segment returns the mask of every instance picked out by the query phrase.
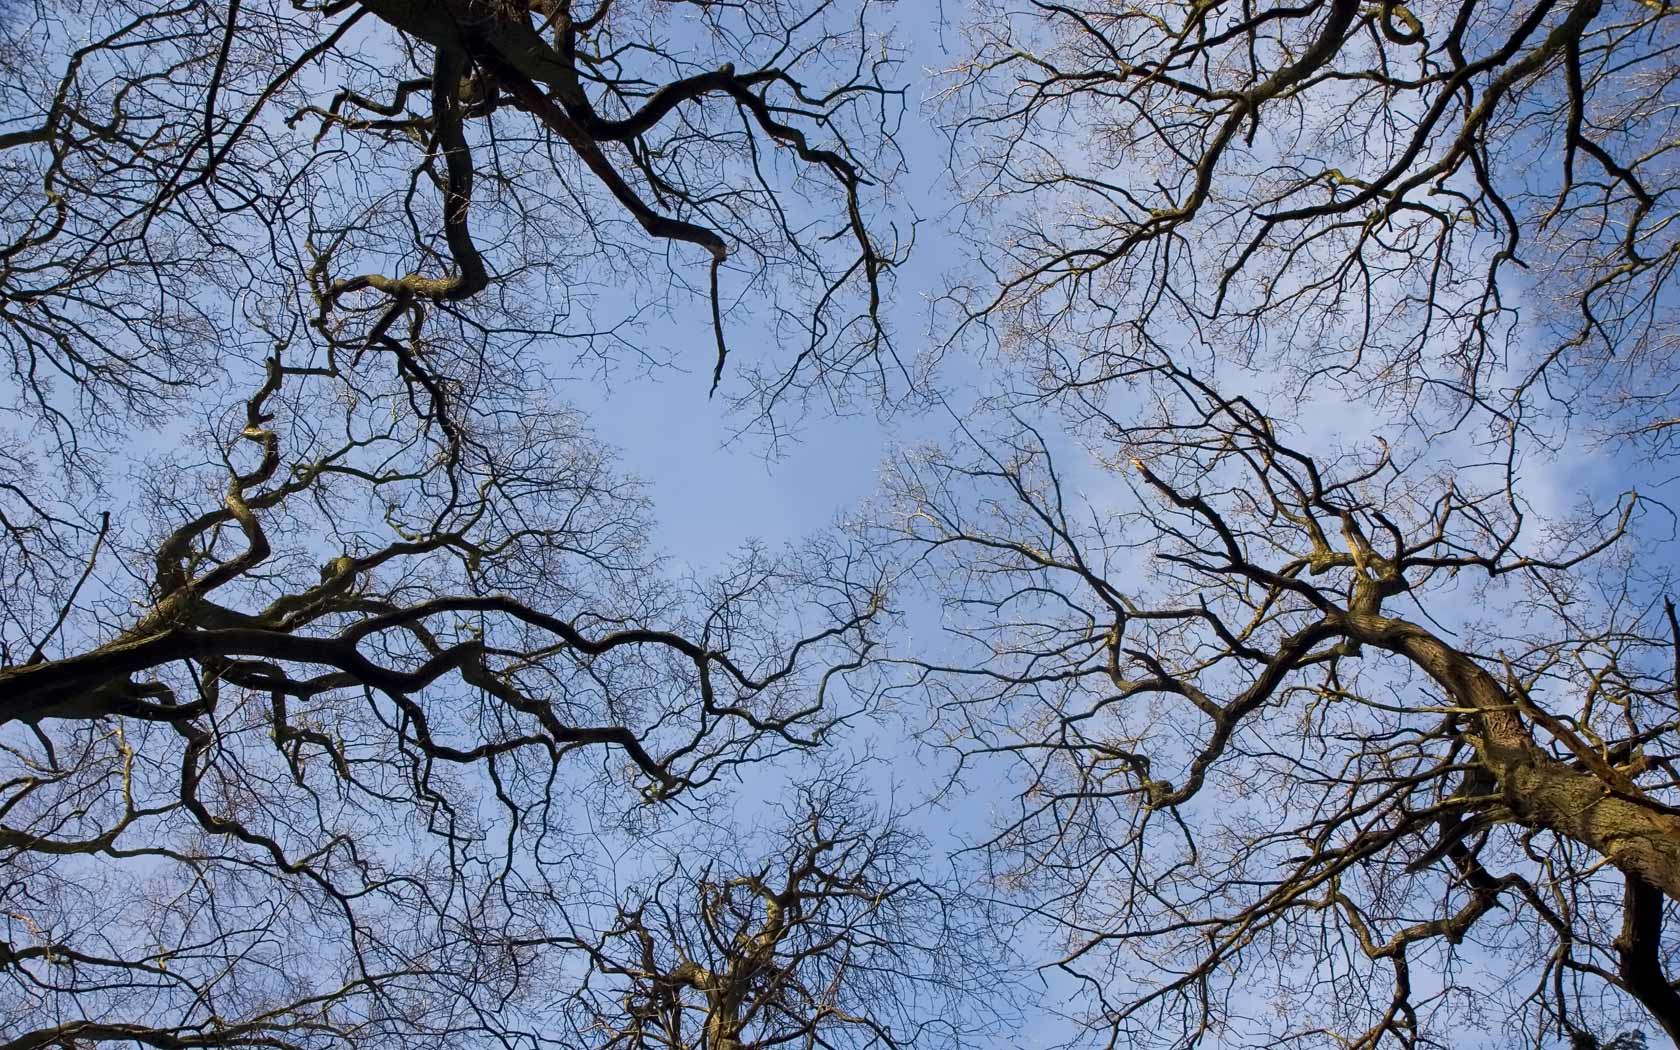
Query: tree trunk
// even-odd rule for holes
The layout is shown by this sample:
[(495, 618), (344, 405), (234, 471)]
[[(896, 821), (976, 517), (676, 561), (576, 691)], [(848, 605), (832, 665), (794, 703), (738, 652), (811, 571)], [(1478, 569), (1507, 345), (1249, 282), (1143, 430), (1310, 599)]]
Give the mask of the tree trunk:
[(1363, 643), (1404, 656), (1431, 676), (1457, 705), (1475, 710), (1481, 739), (1474, 742), (1480, 760), (1497, 779), (1508, 806), (1525, 826), (1545, 828), (1594, 849), (1624, 872), (1635, 875), (1670, 898), (1680, 902), (1680, 817), (1663, 804), (1617, 788), (1594, 774), (1571, 767), (1543, 750), (1535, 741), (1514, 699), (1498, 681), (1468, 656), (1412, 622), (1377, 615), (1347, 614), (1342, 621), (1350, 636)]

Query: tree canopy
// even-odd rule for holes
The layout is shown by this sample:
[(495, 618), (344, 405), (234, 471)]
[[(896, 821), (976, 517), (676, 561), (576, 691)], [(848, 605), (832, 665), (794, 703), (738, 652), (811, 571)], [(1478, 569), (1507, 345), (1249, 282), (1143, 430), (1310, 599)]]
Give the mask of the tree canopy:
[[(425, 1047), (765, 1050), (774, 1047), (1640, 1047), (1680, 1038), (1680, 614), (1676, 614), (1673, 350), (1680, 85), (1675, 9), (1654, 0), (1064, 2), (897, 7), (878, 0), (19, 0), (0, 5), (0, 574), (0, 1050)], [(616, 419), (619, 390), (683, 378), (690, 406), (737, 429), (730, 469), (773, 471), (805, 501), (825, 501), (823, 476), (790, 477), (776, 456), (834, 416), (863, 411), (893, 443), (873, 495), (810, 535), (743, 534), (731, 558), (687, 564), (662, 543), (686, 512), (657, 500), (660, 468), (609, 448), (600, 421), (660, 438), (668, 419)]]

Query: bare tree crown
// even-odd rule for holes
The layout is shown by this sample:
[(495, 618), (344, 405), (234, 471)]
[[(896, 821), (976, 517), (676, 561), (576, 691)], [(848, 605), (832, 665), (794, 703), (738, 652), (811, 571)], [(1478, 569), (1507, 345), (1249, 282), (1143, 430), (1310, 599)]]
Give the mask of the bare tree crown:
[[(1680, 1040), (1680, 625), (1671, 566), (1677, 11), (1656, 0), (983, 2), (913, 39), (925, 86), (889, 31), (906, 13), (878, 0), (23, 0), (0, 15), (0, 803), (0, 1050), (420, 1047), (635, 1050), (964, 1047), (1019, 1040), (1108, 1047), (1640, 1047), (1658, 1030)], [(910, 419), (873, 500), (811, 539), (756, 543), (702, 572), (661, 554), (649, 489), (589, 428), (617, 382), (692, 371), (695, 401), (776, 440), (801, 412), (890, 407), (911, 388), (952, 422)], [(948, 200), (903, 199), (907, 102), (924, 88), (947, 147)], [(949, 220), (926, 332), (897, 293), (917, 223)]]

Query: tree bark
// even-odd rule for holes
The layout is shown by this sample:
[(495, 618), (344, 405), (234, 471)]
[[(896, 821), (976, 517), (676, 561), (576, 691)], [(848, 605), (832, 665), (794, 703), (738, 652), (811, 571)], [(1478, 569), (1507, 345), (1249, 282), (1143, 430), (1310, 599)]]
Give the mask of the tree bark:
[(1544, 828), (1594, 849), (1625, 873), (1638, 877), (1672, 900), (1680, 901), (1680, 816), (1662, 803), (1623, 790), (1590, 772), (1576, 769), (1543, 750), (1536, 742), (1514, 697), (1474, 660), (1416, 624), (1398, 618), (1352, 613), (1341, 618), (1350, 638), (1404, 656), (1429, 675), (1457, 705), (1474, 710), (1480, 739), (1472, 741), (1483, 764), (1495, 776), (1509, 809), (1527, 826)]

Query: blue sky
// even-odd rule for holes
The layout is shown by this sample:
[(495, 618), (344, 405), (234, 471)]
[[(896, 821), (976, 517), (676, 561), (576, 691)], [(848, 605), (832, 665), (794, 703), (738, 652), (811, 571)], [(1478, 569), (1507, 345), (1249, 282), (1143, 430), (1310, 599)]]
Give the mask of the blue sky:
[[(708, 398), (713, 353), (712, 332), (700, 304), (689, 302), (671, 319), (651, 323), (639, 337), (667, 350), (682, 368), (620, 369), (603, 379), (585, 377), (558, 392), (587, 413), (601, 440), (619, 450), (622, 467), (646, 482), (655, 506), (655, 536), (675, 573), (715, 568), (745, 543), (790, 544), (831, 527), (874, 493), (882, 462), (898, 447), (952, 436), (953, 413), (920, 402), (881, 411), (860, 400), (848, 414), (815, 409), (789, 419), (793, 429), (773, 446), (730, 407), (727, 395), (739, 376), (726, 374), (720, 397)], [(900, 4), (896, 42), (906, 50), (899, 78), (910, 86), (900, 139), (909, 170), (893, 185), (891, 208), (920, 217), (916, 253), (898, 272), (888, 310), (900, 353), (913, 358), (928, 347), (927, 302), (970, 247), (952, 227), (944, 139), (923, 101), (932, 88), (926, 73), (944, 64), (941, 17), (964, 17), (967, 11), (939, 11), (932, 5)], [(841, 749), (875, 758), (882, 793), (901, 801), (917, 798), (936, 785), (939, 768), (907, 739), (901, 726), (891, 722), (860, 729)], [(1535, 463), (1528, 475), (1530, 493), (1543, 504), (1567, 507), (1584, 488), (1601, 497), (1619, 490), (1629, 478), (1602, 450), (1586, 447), (1569, 456)], [(922, 815), (922, 823), (948, 846), (984, 831), (998, 796), (957, 798), (950, 809)], [(1368, 430), (1368, 408), (1342, 401), (1312, 413), (1312, 445)], [(973, 362), (948, 358), (940, 377), (955, 415), (965, 415), (981, 378)], [(1019, 1045), (1052, 1045), (1068, 1031), (1052, 1018), (1064, 987), (1048, 980), (1044, 1000)], [(1111, 478), (1070, 448), (1058, 464), (1075, 488), (1101, 505)], [(746, 311), (728, 329), (742, 356), (776, 357)], [(938, 613), (925, 598), (905, 597), (913, 633), (907, 644), (934, 644), (929, 631)], [(744, 811), (778, 793), (781, 779), (769, 777), (738, 787)], [(1671, 478), (1655, 478), (1655, 491), (1673, 488)], [(604, 299), (600, 312), (611, 315), (615, 304)]]

